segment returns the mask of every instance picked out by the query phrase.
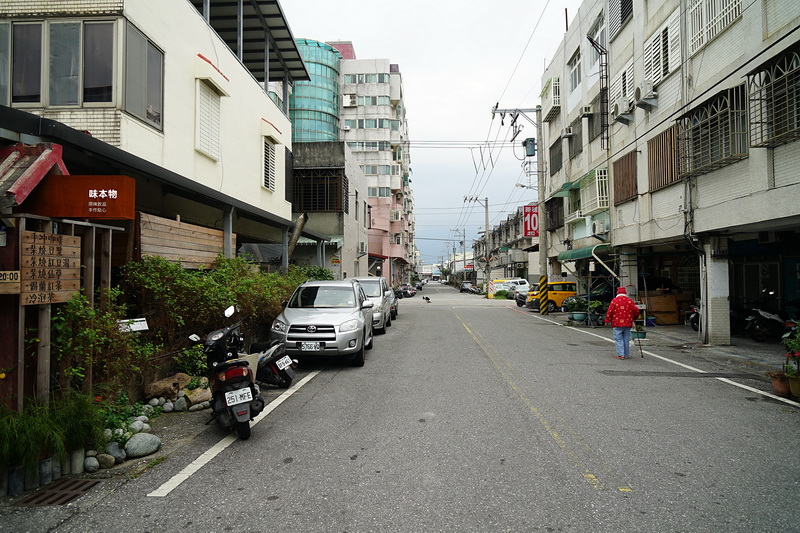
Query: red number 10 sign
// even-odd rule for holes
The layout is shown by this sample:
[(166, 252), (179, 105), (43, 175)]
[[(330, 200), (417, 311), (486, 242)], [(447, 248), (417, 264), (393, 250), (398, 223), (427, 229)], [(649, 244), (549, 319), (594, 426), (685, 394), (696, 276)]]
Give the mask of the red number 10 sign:
[(526, 205), (523, 212), (524, 226), (524, 237), (539, 237), (539, 222), (538, 205)]

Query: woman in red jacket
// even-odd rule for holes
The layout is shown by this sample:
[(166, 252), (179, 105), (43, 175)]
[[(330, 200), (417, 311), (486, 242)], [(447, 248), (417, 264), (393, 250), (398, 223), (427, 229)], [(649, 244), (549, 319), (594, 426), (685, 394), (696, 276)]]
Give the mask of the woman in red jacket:
[(619, 287), (617, 291), (617, 295), (611, 302), (606, 313), (605, 321), (613, 326), (613, 337), (615, 342), (617, 355), (614, 358), (621, 359), (626, 359), (630, 358), (630, 332), (635, 320), (638, 316), (640, 311), (636, 304), (628, 296), (625, 287)]

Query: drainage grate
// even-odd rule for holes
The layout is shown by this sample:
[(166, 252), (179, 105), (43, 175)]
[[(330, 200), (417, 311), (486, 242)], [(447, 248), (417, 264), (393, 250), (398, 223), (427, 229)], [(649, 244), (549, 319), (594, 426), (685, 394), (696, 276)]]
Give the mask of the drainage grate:
[(42, 488), (31, 495), (26, 497), (14, 504), (17, 506), (39, 506), (62, 505), (72, 502), (89, 491), (93, 487), (100, 483), (100, 480), (69, 478), (62, 478)]

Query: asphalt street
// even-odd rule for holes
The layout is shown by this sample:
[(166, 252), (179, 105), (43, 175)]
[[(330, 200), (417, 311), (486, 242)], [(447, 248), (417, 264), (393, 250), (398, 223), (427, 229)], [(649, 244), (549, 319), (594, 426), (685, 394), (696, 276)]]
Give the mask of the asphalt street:
[(183, 440), (161, 463), (132, 476), (109, 479), (71, 505), (39, 508), (0, 507), (0, 530), (77, 532), (202, 530), (207, 531), (419, 532), (436, 531), (633, 531), (796, 531), (794, 504), (800, 498), (800, 471), (796, 451), (800, 436), (800, 405), (773, 398), (762, 372), (782, 359), (778, 345), (705, 347), (697, 343), (688, 327), (655, 328), (647, 345), (630, 360), (616, 361), (609, 328), (568, 328), (562, 315), (540, 316), (508, 301), (492, 301), (431, 283), (417, 297), (400, 300), (400, 315), (385, 335), (378, 335), (362, 369), (322, 360), (303, 360), (302, 381), (285, 396), (271, 390), (272, 410), (254, 426), (251, 439), (219, 445), (226, 437), (216, 426), (203, 427)]

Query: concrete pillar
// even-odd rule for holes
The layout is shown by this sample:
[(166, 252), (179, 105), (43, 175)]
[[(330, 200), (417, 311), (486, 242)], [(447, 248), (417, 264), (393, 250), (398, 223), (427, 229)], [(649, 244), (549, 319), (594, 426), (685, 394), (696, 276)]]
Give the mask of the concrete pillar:
[(730, 297), (728, 252), (726, 239), (712, 236), (704, 246), (706, 298), (700, 303), (704, 308), (705, 330), (701, 339), (708, 344), (721, 345), (730, 345)]
[(620, 279), (619, 283), (627, 289), (630, 297), (635, 300), (640, 300), (644, 296), (638, 294), (638, 255), (636, 249), (632, 247), (621, 247), (620, 253), (619, 270)]

